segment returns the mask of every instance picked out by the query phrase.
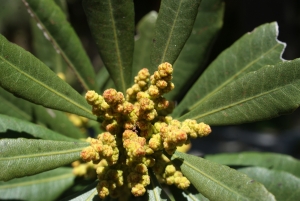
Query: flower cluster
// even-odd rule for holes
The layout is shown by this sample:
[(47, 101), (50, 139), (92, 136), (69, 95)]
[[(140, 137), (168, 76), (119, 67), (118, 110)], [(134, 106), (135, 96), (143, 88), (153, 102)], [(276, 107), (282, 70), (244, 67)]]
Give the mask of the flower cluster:
[(93, 91), (86, 92), (86, 100), (92, 107), (93, 112), (102, 122), (101, 127), (107, 131), (98, 135), (97, 139), (89, 138), (90, 146), (84, 149), (81, 153), (81, 158), (85, 161), (92, 161), (96, 166), (96, 170), (99, 181), (97, 188), (99, 196), (103, 198), (109, 195), (114, 198), (118, 197), (124, 199), (130, 195), (130, 191), (135, 196), (140, 196), (145, 194), (147, 185), (150, 185), (149, 168), (167, 184), (172, 185), (173, 184), (182, 189), (186, 189), (190, 184), (187, 178), (175, 167), (167, 156), (171, 156), (175, 152), (177, 147), (189, 143), (191, 138), (202, 137), (208, 135), (211, 131), (210, 127), (203, 123), (198, 123), (194, 120), (187, 119), (181, 122), (167, 115), (173, 111), (174, 103), (165, 99), (163, 96), (174, 88), (172, 81), (172, 74), (173, 70), (172, 65), (166, 62), (158, 66), (158, 70), (151, 77), (147, 68), (141, 69), (135, 79), (135, 84), (126, 90), (126, 99), (122, 93), (112, 89), (105, 90), (102, 96)]

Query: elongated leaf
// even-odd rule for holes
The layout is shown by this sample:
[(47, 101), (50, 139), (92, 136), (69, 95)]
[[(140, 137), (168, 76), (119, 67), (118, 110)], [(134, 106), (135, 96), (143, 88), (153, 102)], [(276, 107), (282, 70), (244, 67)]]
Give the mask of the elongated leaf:
[(253, 179), (261, 183), (275, 196), (277, 201), (292, 201), (299, 200), (300, 198), (300, 178), (296, 177), (293, 175), (283, 171), (269, 170), (265, 168), (257, 167), (253, 167), (249, 168), (245, 168), (239, 169), (239, 171), (245, 174), (246, 174)]
[(17, 139), (0, 139), (0, 165), (1, 169), (0, 174), (0, 180), (6, 181), (15, 178), (32, 175), (59, 167), (65, 165), (69, 164), (74, 161), (80, 159), (80, 151), (89, 144), (85, 142), (68, 142), (58, 141), (42, 140), (24, 139), (21, 138)]
[(202, 0), (201, 4), (198, 10), (198, 12), (193, 29), (189, 38), (186, 42), (179, 56), (174, 65), (173, 80), (175, 87), (170, 93), (166, 94), (166, 98), (172, 100), (176, 100), (180, 99), (184, 93), (190, 88), (192, 83), (198, 78), (199, 74), (203, 69), (209, 54), (211, 48), (210, 48), (217, 34), (221, 28), (223, 23), (222, 21), (224, 12), (224, 3), (220, 0)]
[(107, 70), (105, 67), (102, 67), (98, 73), (97, 72), (96, 79), (97, 87), (102, 94), (103, 92), (102, 90), (106, 82), (111, 79)]
[(98, 182), (94, 182), (94, 183), (88, 186), (83, 190), (73, 195), (71, 195), (63, 199), (62, 201), (96, 201), (101, 200), (98, 194), (96, 187)]
[(0, 113), (15, 117), (21, 119), (33, 122), (38, 124), (43, 125), (50, 129), (62, 134), (66, 135), (66, 136), (78, 139), (79, 138), (85, 137), (83, 133), (76, 127), (74, 125), (68, 118), (64, 112), (54, 110), (37, 105), (29, 102), (23, 99), (16, 97), (2, 88), (0, 86), (0, 102), (1, 100), (0, 109)]
[(95, 74), (91, 63), (83, 48), (79, 39), (75, 32), (67, 20), (65, 14), (53, 0), (22, 0), (27, 8), (30, 14), (36, 22), (38, 27), (41, 29), (44, 35), (53, 45), (56, 50), (63, 58), (66, 62), (68, 66), (72, 68), (85, 89), (86, 90), (92, 89), (96, 89), (95, 84)]
[(272, 153), (250, 152), (244, 152), (242, 153), (234, 153), (224, 154), (210, 155), (205, 156), (206, 159), (212, 161), (222, 164), (227, 165), (250, 166), (256, 166), (263, 167), (276, 170), (280, 170), (288, 172), (300, 178), (300, 161), (290, 156), (281, 154)]
[(134, 43), (134, 8), (133, 1), (105, 0), (97, 1), (99, 0), (83, 0), (83, 5), (89, 24), (93, 37), (98, 47), (98, 50), (104, 63), (110, 74), (118, 90), (124, 92), (130, 85), (131, 81), (132, 63)]
[(63, 81), (45, 65), (28, 52), (17, 46), (9, 42), (0, 34), (0, 43), (1, 47), (0, 54), (0, 66), (1, 70), (0, 79), (0, 86), (16, 95), (32, 102), (43, 105), (43, 106), (68, 112), (80, 115), (92, 119), (96, 119), (91, 112), (91, 107), (86, 102), (82, 96), (76, 92), (73, 88)]
[(285, 45), (277, 40), (278, 31), (278, 27), (276, 23), (272, 23), (263, 25), (257, 28), (252, 32), (246, 34), (231, 46), (220, 54), (209, 66), (189, 91), (185, 97), (174, 111), (174, 116), (178, 117), (184, 113), (192, 110), (201, 105), (233, 81), (243, 76), (248, 72), (257, 70), (266, 65), (272, 65), (281, 61), (281, 55), (285, 46)]
[(153, 40), (153, 48), (151, 54), (151, 58), (152, 66), (150, 70), (152, 73), (156, 70), (158, 65), (164, 62), (174, 63), (191, 33), (201, 0), (162, 0), (161, 3), (158, 17), (157, 22), (155, 26), (155, 36)]
[(251, 72), (249, 73), (220, 90), (199, 106), (190, 112), (180, 118), (180, 119), (189, 118), (195, 119), (198, 121), (203, 121), (211, 125), (224, 125), (235, 124), (258, 121), (273, 118), (283, 114), (289, 113), (297, 108), (300, 103), (300, 59), (296, 59), (296, 60), (280, 63), (273, 66), (267, 66), (257, 71)]
[(199, 193), (197, 189), (191, 184), (190, 184), (189, 188), (185, 190), (180, 189), (173, 185), (172, 185), (169, 187), (173, 196), (177, 199), (175, 200), (188, 201), (209, 201), (209, 200)]
[[(10, 130), (18, 132), (25, 132), (31, 135), (36, 138), (47, 139), (45, 140), (65, 141), (75, 141), (75, 139), (64, 136), (58, 133), (52, 131), (46, 128), (26, 121), (0, 114), (0, 133), (7, 132), (5, 131)], [(10, 137), (14, 138), (14, 135)], [(1, 138), (2, 134), (0, 134)]]
[(59, 197), (60, 194), (65, 190), (69, 188), (73, 183), (75, 176), (72, 172), (72, 168), (60, 168), (53, 170), (42, 173), (28, 177), (14, 179), (10, 181), (6, 182), (0, 182), (0, 199), (11, 200), (45, 200), (43, 201), (50, 200), (54, 200)]
[(139, 71), (143, 68), (149, 68), (151, 67), (150, 54), (154, 36), (154, 30), (157, 17), (157, 12), (155, 11), (151, 11), (151, 12), (144, 16), (140, 21), (137, 26), (137, 33), (134, 47), (133, 64), (133, 71), (131, 80), (132, 84), (134, 80), (134, 76), (136, 76)]
[(153, 170), (149, 171), (150, 179), (150, 183), (147, 187), (147, 195), (143, 196), (145, 199), (142, 200), (160, 201), (164, 201), (168, 200), (169, 201), (171, 200), (168, 196), (164, 191), (161, 186), (157, 180), (156, 176), (155, 176), (152, 171)]
[(274, 196), (267, 191), (264, 186), (257, 182), (251, 179), (245, 175), (237, 171), (226, 166), (214, 163), (199, 157), (194, 156), (178, 152), (176, 152), (172, 158), (176, 164), (181, 164), (180, 168), (183, 173), (191, 182), (199, 192), (210, 200), (218, 201), (231, 200), (255, 200), (260, 201), (275, 200)]

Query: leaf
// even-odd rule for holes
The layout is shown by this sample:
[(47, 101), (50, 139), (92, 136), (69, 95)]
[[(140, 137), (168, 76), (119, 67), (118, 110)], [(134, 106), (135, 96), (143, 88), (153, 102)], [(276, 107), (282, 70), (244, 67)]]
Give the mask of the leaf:
[(106, 82), (111, 79), (107, 70), (105, 67), (102, 67), (98, 73), (97, 72), (96, 79), (97, 87), (102, 94), (103, 92), (103, 88)]
[(83, 133), (76, 127), (74, 125), (68, 118), (65, 113), (40, 106), (29, 102), (23, 99), (16, 97), (10, 93), (6, 91), (0, 87), (0, 102), (1, 100), (0, 109), (0, 113), (15, 117), (21, 119), (33, 122), (38, 124), (43, 125), (50, 129), (62, 134), (66, 135), (66, 136), (78, 139), (79, 138), (85, 137)]
[(276, 170), (280, 170), (288, 172), (300, 178), (300, 161), (290, 156), (281, 154), (273, 153), (251, 152), (245, 152), (241, 153), (231, 153), (211, 155), (207, 155), (204, 157), (208, 160), (221, 164), (227, 165), (250, 166), (256, 166), (263, 167)]
[(88, 146), (88, 143), (84, 142), (70, 142), (58, 141), (42, 140), (26, 139), (21, 138), (17, 139), (0, 139), (0, 165), (1, 169), (0, 174), (0, 180), (5, 181), (15, 178), (27, 176), (35, 174), (56, 168), (65, 165), (69, 164), (74, 161), (80, 159), (80, 153), (82, 149)]
[(174, 90), (166, 94), (166, 98), (172, 100), (177, 100), (181, 99), (183, 94), (190, 88), (192, 83), (199, 77), (199, 74), (203, 69), (208, 57), (212, 45), (217, 35), (223, 24), (224, 4), (221, 0), (202, 0), (198, 12), (193, 29), (190, 36), (186, 42), (182, 50), (173, 67), (174, 68), (173, 77), (173, 82), (175, 86)]
[(300, 179), (297, 177), (284, 171), (270, 170), (264, 168), (258, 167), (252, 167), (250, 168), (242, 168), (237, 171), (239, 171), (245, 174), (261, 183), (272, 193), (273, 193), (276, 198), (277, 201), (292, 201), (299, 200), (300, 198)]
[(97, 0), (83, 0), (83, 7), (94, 39), (98, 48), (98, 50), (105, 65), (118, 90), (124, 93), (130, 86), (131, 80), (133, 51), (134, 47), (134, 8), (133, 1), (104, 0), (99, 1)]
[(60, 168), (41, 173), (33, 176), (15, 179), (7, 182), (0, 182), (0, 199), (11, 200), (56, 200), (59, 196), (62, 193), (72, 185), (74, 180), (75, 176), (72, 172), (72, 168)]
[(246, 34), (237, 41), (230, 47), (224, 51), (210, 64), (206, 70), (195, 83), (185, 96), (173, 113), (173, 117), (178, 117), (185, 113), (194, 109), (210, 99), (213, 96), (234, 81), (249, 72), (257, 70), (266, 65), (272, 65), (281, 61), (281, 56), (284, 49), (285, 45), (277, 40), (278, 30), (277, 23), (271, 23), (260, 26), (252, 32)]
[(34, 19), (46, 38), (51, 42), (55, 49), (62, 57), (66, 62), (67, 64), (75, 73), (85, 90), (95, 89), (95, 75), (93, 67), (88, 57), (85, 52), (80, 40), (73, 29), (70, 24), (67, 20), (65, 14), (53, 0), (23, 0), (24, 3), (29, 13)]
[[(18, 132), (24, 132), (29, 134), (36, 138), (47, 139), (45, 140), (65, 141), (75, 141), (74, 139), (64, 136), (58, 133), (52, 131), (44, 127), (26, 121), (0, 114), (0, 133), (4, 133), (8, 130), (10, 130)], [(0, 134), (0, 137), (3, 138), (3, 134)], [(14, 135), (9, 137), (14, 138)]]
[(152, 41), (154, 37), (154, 31), (156, 20), (158, 15), (156, 11), (151, 11), (141, 19), (137, 25), (137, 33), (134, 47), (133, 64), (133, 69), (131, 81), (132, 83), (134, 80), (134, 78), (137, 74), (142, 68), (149, 68), (151, 67), (150, 54), (152, 45)]
[(15, 95), (37, 104), (40, 104), (47, 107), (72, 113), (80, 115), (92, 119), (97, 119), (93, 114), (92, 116), (91, 107), (86, 102), (84, 98), (70, 86), (62, 80), (46, 66), (32, 55), (28, 52), (17, 46), (9, 42), (0, 34), (0, 43), (1, 47), (0, 54), (0, 66), (1, 70), (0, 79), (0, 86), (9, 91)]
[(151, 58), (152, 66), (149, 72), (153, 73), (157, 68), (157, 66), (164, 62), (174, 63), (191, 33), (201, 0), (162, 0), (161, 3), (159, 13), (155, 27), (155, 36), (153, 40), (153, 46), (151, 54)]
[(199, 193), (195, 187), (191, 184), (190, 184), (189, 188), (184, 190), (180, 189), (173, 185), (169, 186), (170, 189), (172, 194), (176, 199), (176, 200), (185, 201), (209, 201), (209, 200)]
[(236, 80), (216, 93), (192, 111), (179, 118), (181, 120), (185, 118), (191, 118), (199, 121), (203, 121), (210, 125), (225, 125), (259, 121), (276, 117), (280, 115), (289, 113), (298, 108), (300, 101), (299, 91), (300, 89), (300, 59), (279, 63), (274, 66), (267, 66), (257, 71), (251, 72)]
[(144, 195), (143, 197), (144, 199), (142, 200), (160, 201), (169, 201), (171, 200), (166, 193), (162, 188), (152, 170), (149, 171), (150, 179), (150, 183), (147, 187), (147, 195)]
[(62, 201), (96, 201), (101, 200), (98, 194), (96, 187), (98, 182), (94, 182), (94, 183), (88, 186), (83, 190), (79, 192), (69, 196), (63, 199)]
[(176, 152), (172, 157), (172, 158), (176, 164), (181, 164), (180, 167), (183, 173), (190, 181), (201, 194), (206, 197), (210, 200), (218, 201), (231, 200), (253, 200), (260, 201), (275, 200), (274, 196), (267, 191), (264, 186), (257, 182), (251, 179), (245, 175), (235, 170), (225, 166), (194, 156), (178, 152)]

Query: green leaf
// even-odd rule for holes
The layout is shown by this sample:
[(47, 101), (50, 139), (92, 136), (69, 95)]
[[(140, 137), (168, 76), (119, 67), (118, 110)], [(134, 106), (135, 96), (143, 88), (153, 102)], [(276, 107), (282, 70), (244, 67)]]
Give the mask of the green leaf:
[(157, 17), (157, 13), (156, 11), (152, 11), (146, 15), (141, 19), (137, 25), (137, 33), (134, 47), (133, 64), (133, 68), (131, 82), (133, 82), (135, 77), (139, 71), (143, 68), (149, 68), (151, 67), (150, 54), (152, 45), (152, 41), (154, 37), (154, 30)]
[(197, 189), (191, 184), (190, 184), (189, 188), (184, 190), (180, 189), (173, 185), (169, 186), (170, 190), (172, 194), (176, 199), (176, 200), (185, 201), (209, 201), (209, 200), (199, 193)]
[(18, 139), (0, 139), (0, 165), (1, 169), (0, 174), (0, 180), (6, 181), (15, 178), (27, 176), (35, 174), (56, 168), (65, 165), (69, 164), (74, 161), (80, 159), (80, 154), (81, 150), (89, 145), (85, 142), (66, 142), (60, 141), (40, 140), (26, 139), (20, 138)]
[(97, 119), (93, 114), (92, 116), (91, 107), (86, 102), (84, 98), (70, 86), (62, 80), (46, 66), (32, 55), (28, 52), (17, 46), (9, 42), (0, 34), (0, 43), (1, 47), (0, 54), (0, 66), (1, 70), (0, 79), (0, 86), (17, 96), (21, 97), (34, 103), (43, 105), (43, 106), (76, 114), (92, 119)]
[(172, 100), (177, 100), (182, 98), (183, 93), (181, 92), (186, 92), (190, 88), (192, 83), (198, 78), (199, 74), (203, 69), (209, 54), (211, 48), (210, 48), (223, 24), (224, 4), (221, 0), (202, 0), (198, 12), (193, 29), (190, 36), (186, 42), (180, 54), (173, 67), (174, 68), (173, 77), (173, 83), (175, 84), (175, 88), (170, 93), (166, 94), (166, 98)]
[(261, 183), (275, 196), (277, 201), (292, 201), (299, 200), (300, 198), (300, 179), (291, 174), (288, 173), (283, 171), (269, 170), (264, 168), (258, 167), (253, 167), (249, 168), (244, 168), (237, 170), (239, 171), (245, 174), (246, 174), (253, 179)]
[(83, 0), (83, 5), (91, 31), (97, 45), (99, 52), (104, 63), (110, 74), (110, 75), (119, 91), (126, 92), (126, 89), (130, 87), (131, 80), (133, 51), (134, 47), (134, 8), (133, 1), (105, 0)]
[(160, 201), (169, 201), (171, 200), (162, 188), (156, 177), (152, 171), (152, 170), (149, 171), (150, 179), (150, 183), (147, 187), (147, 195), (144, 195), (143, 198), (146, 198), (142, 200)]
[(107, 70), (105, 67), (102, 67), (98, 73), (97, 73), (96, 77), (97, 89), (99, 89), (100, 93), (103, 93), (103, 89), (106, 82), (111, 79)]
[(204, 157), (208, 160), (218, 163), (226, 165), (251, 166), (258, 166), (276, 170), (280, 170), (288, 172), (300, 178), (300, 161), (290, 156), (281, 154), (272, 153), (250, 152), (244, 152), (242, 153), (231, 153), (211, 155), (207, 155)]
[(181, 117), (179, 119), (191, 118), (199, 121), (203, 121), (210, 125), (225, 125), (259, 121), (276, 117), (280, 115), (289, 113), (298, 108), (300, 101), (300, 97), (299, 93), (300, 89), (300, 59), (280, 63), (273, 66), (267, 66), (257, 71), (251, 72), (236, 80), (216, 93), (192, 111)]
[(173, 116), (178, 117), (185, 113), (185, 112), (193, 110), (207, 101), (213, 96), (238, 78), (243, 77), (246, 73), (257, 70), (266, 65), (272, 65), (281, 61), (281, 55), (284, 49), (285, 45), (277, 40), (278, 30), (277, 23), (271, 23), (260, 26), (252, 32), (246, 34), (237, 41), (230, 47), (221, 53), (209, 66), (188, 92), (178, 106), (174, 111)]
[(98, 182), (94, 182), (94, 183), (88, 186), (83, 190), (79, 192), (69, 196), (63, 199), (62, 201), (96, 201), (101, 200), (98, 194), (96, 187)]
[(164, 62), (174, 63), (191, 33), (201, 0), (162, 0), (161, 3), (159, 13), (155, 27), (155, 36), (153, 40), (153, 46), (151, 54), (151, 58), (152, 66), (150, 70), (153, 73), (157, 68), (157, 66)]
[(59, 196), (62, 193), (72, 185), (74, 180), (75, 176), (72, 172), (72, 168), (60, 168), (53, 170), (42, 173), (28, 177), (14, 179), (10, 181), (6, 182), (0, 182), (0, 199), (11, 200), (56, 200)]
[(46, 38), (51, 42), (55, 49), (62, 57), (66, 62), (69, 67), (72, 68), (85, 90), (96, 89), (95, 84), (95, 75), (93, 67), (89, 59), (84, 50), (79, 38), (78, 37), (68, 21), (67, 22), (66, 16), (57, 4), (52, 0), (23, 0), (24, 3), (28, 10), (30, 14), (36, 22), (38, 27), (40, 28)]
[(74, 126), (74, 125), (68, 118), (65, 113), (40, 106), (29, 102), (23, 99), (16, 97), (2, 88), (0, 86), (0, 102), (1, 100), (0, 109), (0, 113), (15, 117), (21, 119), (33, 122), (38, 124), (43, 125), (50, 129), (62, 134), (66, 135), (66, 136), (78, 139), (79, 138), (85, 137), (81, 130)]
[[(29, 134), (36, 138), (39, 138), (47, 140), (64, 141), (75, 141), (74, 139), (67, 137), (41, 126), (16, 118), (5, 115), (0, 114), (0, 133), (4, 133), (8, 130), (10, 130), (18, 132), (24, 132)], [(3, 134), (0, 134), (0, 137), (3, 138)], [(11, 138), (15, 138), (15, 136), (10, 136)]]
[(245, 175), (235, 170), (225, 166), (194, 156), (178, 152), (176, 152), (172, 157), (175, 164), (179, 164), (182, 172), (186, 176), (199, 192), (210, 200), (218, 201), (231, 200), (253, 200), (260, 201), (275, 200), (274, 196), (267, 191), (264, 186), (257, 182), (251, 179)]

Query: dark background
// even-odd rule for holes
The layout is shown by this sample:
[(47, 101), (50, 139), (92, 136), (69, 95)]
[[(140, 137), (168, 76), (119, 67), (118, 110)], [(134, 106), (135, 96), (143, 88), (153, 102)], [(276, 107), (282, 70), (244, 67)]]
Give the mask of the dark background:
[[(218, 54), (228, 47), (244, 34), (251, 31), (256, 27), (262, 24), (270, 22), (277, 21), (279, 26), (279, 40), (288, 44), (283, 55), (284, 59), (291, 60), (300, 57), (300, 0), (288, 0), (284, 1), (274, 0), (224, 0), (225, 4), (225, 11), (223, 27), (213, 47), (208, 63), (215, 59)], [(269, 151), (289, 154), (300, 159), (300, 113), (297, 109), (293, 114), (280, 117), (272, 120), (236, 126), (222, 127), (213, 127), (213, 132), (209, 137), (195, 140), (192, 147), (191, 152), (198, 155), (225, 152), (256, 151)], [(0, 33), (4, 35), (11, 41), (18, 44), (28, 50), (32, 51), (29, 21), (29, 16), (21, 1), (17, 0), (0, 0)], [(68, 0), (67, 8), (69, 12), (69, 19), (79, 36), (91, 59), (97, 71), (101, 62), (94, 43), (90, 34), (80, 0)], [(160, 0), (135, 0), (136, 23), (151, 10), (159, 10)]]

